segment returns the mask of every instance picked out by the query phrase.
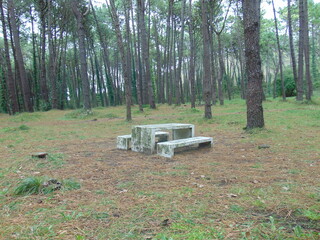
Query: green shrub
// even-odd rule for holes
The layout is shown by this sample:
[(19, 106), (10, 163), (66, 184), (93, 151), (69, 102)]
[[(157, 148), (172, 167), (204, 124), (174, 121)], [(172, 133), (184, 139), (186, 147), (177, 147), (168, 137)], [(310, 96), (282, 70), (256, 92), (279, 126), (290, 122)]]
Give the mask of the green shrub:
[(26, 125), (20, 125), (18, 128), (18, 130), (24, 130), (22, 131), (28, 130), (31, 128)]
[(68, 190), (80, 189), (81, 188), (81, 184), (79, 183), (73, 179), (66, 179), (62, 181), (62, 183), (63, 189)]
[(92, 111), (88, 111), (84, 109), (79, 109), (75, 110), (69, 113), (65, 114), (65, 118), (68, 119), (86, 119), (94, 116), (94, 113)]
[(43, 100), (40, 100), (39, 105), (39, 111), (48, 111), (52, 108), (51, 107), (50, 103), (47, 102)]
[(72, 179), (66, 179), (61, 182), (55, 179), (50, 179), (49, 181), (47, 177), (30, 177), (23, 179), (19, 184), (13, 191), (14, 195), (22, 195), (43, 194), (47, 194), (61, 189), (65, 190), (69, 190), (78, 189), (81, 187), (80, 183), (79, 183)]
[[(296, 85), (294, 79), (293, 74), (291, 69), (287, 68), (288, 69), (284, 69), (283, 74), (284, 79), (285, 91), (286, 97), (289, 97), (296, 96)], [(277, 94), (277, 96), (282, 96), (282, 88), (280, 74), (278, 74), (276, 82)]]
[(40, 177), (29, 177), (22, 180), (17, 188), (15, 188), (14, 193), (16, 195), (23, 195), (36, 194), (40, 193), (41, 189), (43, 185), (44, 179)]

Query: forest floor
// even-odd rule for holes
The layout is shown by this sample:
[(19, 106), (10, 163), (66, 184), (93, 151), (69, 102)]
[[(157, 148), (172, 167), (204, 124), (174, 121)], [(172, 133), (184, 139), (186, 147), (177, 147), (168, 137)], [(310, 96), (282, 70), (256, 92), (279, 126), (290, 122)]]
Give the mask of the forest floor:
[[(311, 103), (297, 104), (293, 98), (285, 102), (277, 100), (268, 100), (264, 103), (265, 129), (246, 132), (242, 129), (246, 123), (246, 106), (243, 100), (226, 101), (225, 106), (213, 106), (213, 117), (210, 121), (203, 118), (203, 107), (192, 110), (189, 104), (178, 106), (159, 105), (155, 111), (145, 107), (145, 113), (139, 113), (137, 107), (133, 107), (133, 122), (125, 122), (125, 107), (95, 108), (92, 116), (86, 116), (77, 110), (24, 113), (13, 116), (0, 114), (0, 239), (157, 239), (161, 240), (192, 239), (320, 239), (320, 98)], [(213, 136), (215, 144), (212, 148), (205, 148), (177, 153), (172, 159), (116, 149), (116, 136), (130, 133), (132, 125), (171, 122), (190, 123), (195, 124), (196, 136)], [(63, 183), (68, 181), (79, 187), (69, 190), (62, 185), (61, 189), (48, 194), (15, 195), (14, 190), (26, 177), (56, 179)], [(30, 157), (35, 152), (49, 152), (48, 158), (43, 159)], [(265, 143), (269, 148), (258, 148)]]

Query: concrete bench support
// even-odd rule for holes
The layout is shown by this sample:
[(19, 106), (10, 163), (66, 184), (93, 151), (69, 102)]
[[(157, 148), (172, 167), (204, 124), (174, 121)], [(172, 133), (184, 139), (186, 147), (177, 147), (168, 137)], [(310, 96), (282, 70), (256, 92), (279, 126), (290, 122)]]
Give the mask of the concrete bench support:
[(213, 138), (211, 137), (191, 137), (193, 138), (188, 138), (170, 141), (159, 143), (157, 145), (157, 154), (161, 156), (170, 158), (174, 156), (174, 150), (177, 148), (195, 145), (197, 144), (199, 146), (208, 145), (212, 146), (213, 144)]
[[(122, 135), (117, 137), (117, 147), (118, 149), (129, 150), (131, 147), (131, 135)], [(169, 133), (167, 132), (157, 131), (156, 133), (155, 131), (155, 136), (157, 139), (157, 141), (158, 143), (168, 141), (169, 137)]]

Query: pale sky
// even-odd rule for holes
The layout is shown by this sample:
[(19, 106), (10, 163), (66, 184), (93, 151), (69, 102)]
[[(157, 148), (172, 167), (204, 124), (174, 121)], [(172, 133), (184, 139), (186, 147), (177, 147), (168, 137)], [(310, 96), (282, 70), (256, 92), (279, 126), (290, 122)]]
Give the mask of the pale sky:
[[(261, 10), (262, 9), (266, 11), (265, 18), (272, 19), (274, 18), (273, 13), (272, 4), (268, 4), (267, 1), (268, 0), (262, 0), (261, 6)], [(275, 7), (276, 11), (277, 12), (279, 8), (283, 8), (283, 7), (287, 6), (287, 0), (274, 0)], [(320, 0), (314, 0), (314, 3), (320, 3)], [(291, 2), (293, 2), (292, 0)]]
[[(266, 11), (265, 18), (272, 19), (273, 17), (273, 12), (272, 5), (267, 3), (267, 0), (262, 0), (261, 6), (261, 10), (262, 9)], [(287, 4), (287, 0), (274, 0), (275, 7), (276, 11), (277, 12), (279, 8), (282, 8), (286, 6)], [(93, 4), (96, 5), (101, 5), (107, 1), (103, 0), (92, 0)], [(315, 3), (320, 3), (320, 0), (314, 0)]]

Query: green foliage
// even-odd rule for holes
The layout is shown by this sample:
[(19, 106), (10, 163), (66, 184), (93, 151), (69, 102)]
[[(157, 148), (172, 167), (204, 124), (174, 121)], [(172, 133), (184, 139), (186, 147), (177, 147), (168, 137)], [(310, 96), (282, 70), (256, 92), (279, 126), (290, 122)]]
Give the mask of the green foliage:
[(81, 188), (81, 184), (76, 181), (77, 180), (71, 179), (66, 179), (62, 181), (62, 188), (65, 190), (74, 190), (79, 189)]
[(119, 118), (119, 116), (113, 113), (108, 113), (106, 114), (101, 117), (109, 118), (107, 119), (112, 119)]
[(303, 213), (304, 216), (311, 220), (315, 221), (319, 221), (320, 219), (320, 211), (318, 210), (319, 211), (312, 209), (307, 209), (309, 210), (304, 210)]
[(18, 113), (11, 117), (10, 120), (12, 122), (27, 122), (40, 120), (39, 119), (43, 116), (39, 113), (31, 113), (25, 112), (23, 113)]
[[(291, 69), (288, 68), (283, 71), (284, 84), (285, 86), (285, 91), (286, 97), (289, 97), (296, 96), (296, 85), (294, 79), (293, 74)], [(277, 94), (278, 96), (282, 96), (282, 87), (281, 83), (280, 74), (278, 74), (277, 81), (276, 80), (277, 90)]]
[(45, 180), (41, 177), (30, 177), (23, 179), (18, 186), (18, 187), (15, 188), (14, 193), (16, 195), (24, 195), (35, 194), (39, 194), (41, 191), (44, 181)]
[(85, 119), (92, 118), (94, 116), (94, 112), (88, 111), (84, 109), (79, 109), (75, 110), (66, 114), (65, 113), (65, 118), (68, 119)]
[(39, 103), (39, 110), (42, 111), (48, 111), (52, 108), (51, 107), (50, 103), (47, 102), (43, 100), (40, 100)]
[(78, 182), (72, 179), (66, 179), (61, 182), (61, 183), (57, 180), (47, 180), (50, 178), (46, 177), (29, 177), (20, 181), (19, 185), (14, 189), (13, 194), (18, 196), (23, 195), (42, 194), (46, 194), (51, 193), (58, 189), (69, 190), (79, 189), (82, 186)]
[(29, 126), (23, 124), (23, 125), (18, 126), (20, 127), (7, 127), (0, 130), (0, 132), (10, 133), (13, 132), (22, 131), (26, 131), (30, 129), (30, 127), (27, 127)]

